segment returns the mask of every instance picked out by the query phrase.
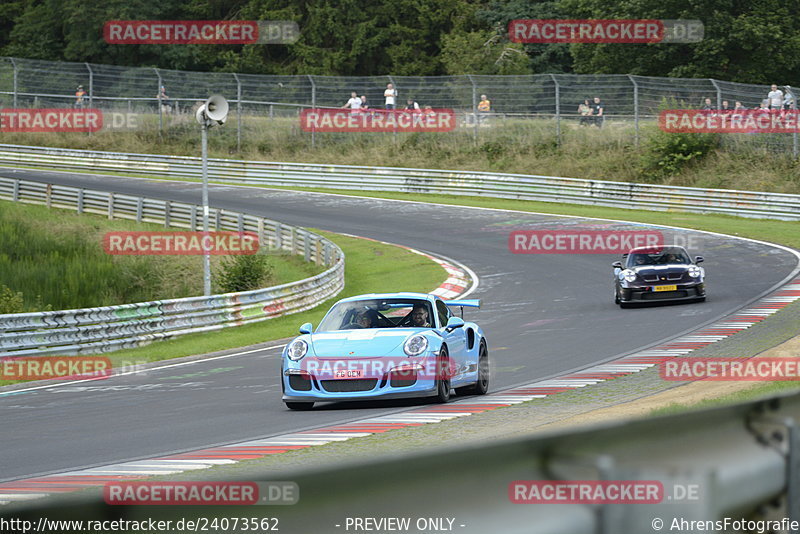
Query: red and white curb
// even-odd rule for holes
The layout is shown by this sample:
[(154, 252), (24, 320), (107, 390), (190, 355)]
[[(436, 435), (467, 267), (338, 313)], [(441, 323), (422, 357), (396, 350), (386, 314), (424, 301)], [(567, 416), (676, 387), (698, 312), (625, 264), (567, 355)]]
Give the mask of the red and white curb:
[(144, 479), (152, 476), (167, 475), (213, 467), (355, 438), (467, 416), (589, 386), (642, 371), (669, 359), (683, 356), (736, 334), (766, 319), (800, 298), (800, 278), (798, 278), (751, 306), (697, 331), (652, 348), (627, 356), (615, 361), (594, 366), (566, 376), (540, 381), (481, 397), (439, 405), (425, 406), (408, 411), (268, 438), (137, 461), (128, 462), (9, 482), (0, 484), (0, 504), (41, 498), (51, 494), (66, 493), (94, 487), (102, 487), (105, 483)]

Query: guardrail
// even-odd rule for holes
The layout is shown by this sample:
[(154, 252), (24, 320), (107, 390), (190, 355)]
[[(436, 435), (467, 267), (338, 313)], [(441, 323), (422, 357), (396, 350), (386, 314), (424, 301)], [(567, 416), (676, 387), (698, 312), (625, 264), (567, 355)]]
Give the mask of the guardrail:
[[(599, 426), (485, 444), (445, 448), (434, 446), (424, 453), (386, 454), (381, 458), (356, 460), (320, 468), (270, 469), (268, 476), (251, 469), (241, 480), (250, 482), (284, 480), (297, 484), (300, 499), (294, 506), (253, 506), (247, 517), (274, 517), (285, 531), (327, 533), (365, 530), (344, 522), (366, 516), (374, 522), (410, 518), (411, 528), (373, 528), (381, 531), (420, 532), (575, 534), (641, 534), (649, 532), (783, 532), (787, 529), (754, 521), (800, 521), (800, 432), (796, 423), (800, 416), (800, 394), (755, 402)], [(1, 514), (36, 522), (38, 518), (102, 518), (111, 513), (100, 492), (76, 494), (10, 504)], [(223, 506), (193, 507), (127, 505), (113, 507), (114, 518), (135, 521), (203, 517), (207, 522), (230, 517), (232, 508)], [(513, 496), (531, 497), (533, 493), (516, 491), (516, 481), (596, 481), (617, 482), (622, 491), (602, 493), (544, 489), (539, 493), (544, 503), (512, 503)], [(632, 491), (630, 481), (647, 481), (650, 488), (661, 486), (661, 492)], [(414, 528), (419, 521), (438, 520), (442, 528)], [(230, 474), (221, 473), (201, 480), (232, 480)], [(568, 498), (605, 500), (610, 502), (573, 503)], [(737, 527), (732, 521), (751, 520), (752, 525)], [(689, 521), (702, 522), (700, 527), (687, 525)]]
[[(665, 211), (680, 211), (702, 213), (721, 213), (744, 217), (775, 219), (793, 221), (800, 220), (800, 195), (715, 189), (706, 189), (546, 176), (441, 170), (229, 160), (211, 158), (209, 162), (209, 179), (216, 182), (255, 185), (367, 190), (476, 196)], [(0, 164), (19, 166), (99, 172), (118, 172), (134, 175), (183, 179), (201, 177), (200, 159), (195, 157), (120, 153), (11, 145), (0, 145)]]
[[(266, 243), (270, 249), (305, 255), (304, 259), (328, 267), (323, 273), (302, 280), (267, 288), (243, 292), (71, 310), (0, 315), (0, 356), (60, 354), (69, 355), (105, 352), (147, 344), (155, 340), (237, 326), (310, 309), (340, 292), (344, 286), (344, 254), (338, 246), (323, 237), (306, 230), (248, 214), (212, 209), (209, 227), (213, 230), (247, 231), (256, 233), (262, 246)], [(202, 229), (202, 206), (0, 177), (0, 199), (64, 208), (116, 218), (163, 224), (168, 228)]]

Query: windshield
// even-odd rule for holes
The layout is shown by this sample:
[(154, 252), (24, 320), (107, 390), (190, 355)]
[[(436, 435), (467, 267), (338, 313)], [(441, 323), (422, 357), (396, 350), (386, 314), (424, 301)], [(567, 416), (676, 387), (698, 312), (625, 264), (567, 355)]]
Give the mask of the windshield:
[(629, 267), (654, 266), (672, 264), (690, 264), (691, 260), (687, 253), (684, 249), (675, 247), (668, 247), (657, 251), (652, 251), (632, 253), (628, 256), (627, 265)]
[(323, 319), (316, 331), (321, 332), (358, 329), (383, 328), (415, 327), (420, 328), (433, 327), (433, 315), (430, 303), (426, 300), (394, 298), (395, 299), (381, 299), (350, 301), (337, 303)]

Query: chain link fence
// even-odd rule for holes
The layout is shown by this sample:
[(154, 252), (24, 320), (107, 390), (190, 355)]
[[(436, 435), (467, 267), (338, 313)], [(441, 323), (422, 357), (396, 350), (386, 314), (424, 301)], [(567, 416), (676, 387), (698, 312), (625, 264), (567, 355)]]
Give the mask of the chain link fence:
[[(77, 87), (82, 85), (86, 94), (82, 105), (110, 112), (134, 113), (147, 117), (161, 130), (189, 122), (196, 107), (210, 94), (222, 94), (232, 104), (229, 119), (235, 129), (237, 151), (247, 144), (257, 144), (265, 130), (278, 130), (313, 145), (345, 134), (326, 134), (301, 132), (298, 117), (300, 110), (313, 107), (342, 107), (353, 91), (365, 97), (372, 108), (383, 108), (385, 86), (391, 82), (398, 91), (397, 106), (401, 109), (409, 98), (424, 106), (455, 109), (459, 123), (451, 138), (476, 142), (502, 133), (514, 136), (525, 135), (549, 138), (560, 144), (564, 135), (585, 125), (614, 130), (627, 141), (639, 144), (643, 127), (655, 124), (659, 110), (665, 107), (699, 109), (708, 97), (715, 108), (722, 108), (725, 100), (732, 109), (737, 101), (749, 109), (757, 108), (766, 98), (770, 86), (705, 79), (664, 78), (627, 75), (577, 75), (553, 74), (493, 76), (477, 75), (447, 76), (373, 76), (261, 75), (180, 71), (163, 69), (49, 61), (1, 57), (0, 62), (0, 102), (5, 107), (75, 107)], [(798, 134), (727, 134), (724, 145), (737, 150), (743, 145), (789, 152), (798, 157)], [(578, 105), (599, 96), (604, 106), (604, 120), (581, 121)], [(481, 94), (491, 100), (491, 112), (481, 121), (477, 112)], [(392, 133), (372, 134), (398, 139), (405, 134)], [(794, 99), (794, 89), (784, 85), (780, 88)], [(163, 85), (169, 98), (161, 101), (158, 93)]]

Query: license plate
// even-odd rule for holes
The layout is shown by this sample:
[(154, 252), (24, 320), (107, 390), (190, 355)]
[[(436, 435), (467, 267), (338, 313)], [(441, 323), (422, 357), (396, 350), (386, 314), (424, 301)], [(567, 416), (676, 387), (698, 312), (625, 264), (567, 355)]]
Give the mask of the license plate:
[(354, 379), (363, 378), (363, 370), (337, 370), (334, 374), (334, 379)]
[(676, 291), (677, 289), (677, 285), (663, 285), (659, 286), (654, 286), (653, 290), (656, 292), (667, 291)]

